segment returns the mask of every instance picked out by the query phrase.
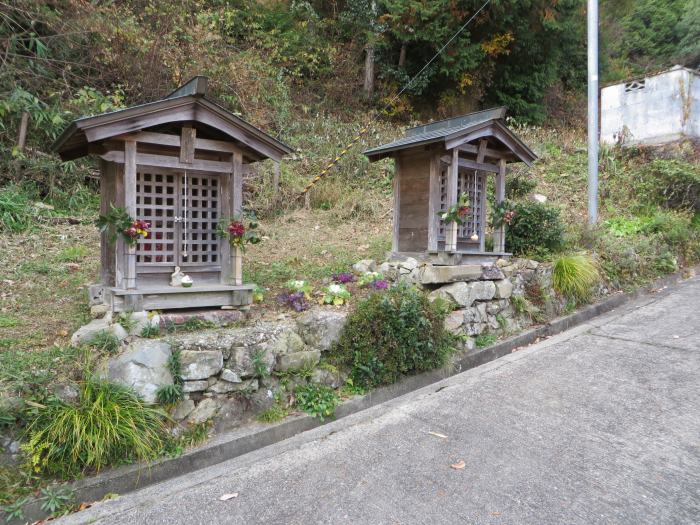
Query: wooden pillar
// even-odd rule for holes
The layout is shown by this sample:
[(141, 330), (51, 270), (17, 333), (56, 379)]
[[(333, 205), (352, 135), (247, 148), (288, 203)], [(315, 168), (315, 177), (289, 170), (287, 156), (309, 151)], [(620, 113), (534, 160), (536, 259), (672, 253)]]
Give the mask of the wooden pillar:
[[(487, 174), (484, 172), (476, 171), (475, 176), (481, 184), (480, 207), (480, 218), (479, 222), (480, 226), (480, 231), (478, 231), (479, 239), (479, 251), (484, 253), (485, 249), (486, 217), (486, 213), (487, 201), (486, 197), (487, 185)], [(476, 163), (483, 163), (488, 143), (487, 139), (481, 139), (477, 152)]]
[[(136, 174), (137, 170), (136, 159), (137, 150), (136, 141), (128, 139), (125, 143), (124, 187), (124, 206), (126, 211), (132, 218), (136, 218)], [(136, 289), (136, 245), (126, 245), (126, 273), (123, 286), (127, 289)]]
[[(232, 191), (233, 183), (233, 175), (222, 173), (220, 176), (220, 185), (219, 183), (221, 202), (220, 219), (226, 221), (232, 218), (233, 200), (233, 195)], [(231, 248), (227, 237), (220, 238), (221, 275), (220, 280), (221, 284), (232, 284), (233, 269), (231, 257)]]
[[(457, 204), (458, 196), (458, 181), (459, 159), (459, 150), (455, 147), (452, 151), (452, 159), (447, 178), (447, 202), (446, 204), (448, 208)], [(446, 225), (445, 244), (445, 252), (456, 252), (457, 248), (457, 242), (458, 226), (456, 222), (451, 222)]]
[(430, 160), (429, 177), (429, 191), (428, 222), (428, 244), (427, 249), (431, 252), (436, 252), (438, 248), (438, 236), (439, 220), (438, 216), (440, 195), (440, 155), (436, 150), (433, 154)]
[[(496, 176), (495, 187), (495, 201), (498, 205), (505, 200), (505, 186), (506, 164), (506, 159), (499, 159), (499, 172)], [(503, 224), (494, 231), (493, 240), (493, 252), (505, 252), (505, 225)]]
[(399, 250), (400, 214), (400, 196), (401, 162), (399, 156), (394, 156), (395, 165), (393, 183), (393, 206), (392, 229), (392, 252), (397, 253)]
[[(243, 209), (243, 165), (241, 152), (233, 152), (232, 181), (232, 208), (233, 216), (237, 218), (241, 217)], [(243, 285), (242, 266), (242, 253), (239, 247), (230, 247), (230, 257), (231, 283), (235, 285)]]

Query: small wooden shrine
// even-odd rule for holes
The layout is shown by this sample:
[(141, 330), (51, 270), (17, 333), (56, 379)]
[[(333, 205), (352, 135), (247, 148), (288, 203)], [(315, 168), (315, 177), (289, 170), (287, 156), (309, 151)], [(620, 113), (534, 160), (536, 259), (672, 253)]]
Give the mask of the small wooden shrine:
[[(421, 261), (448, 265), (490, 262), (510, 254), (505, 253), (505, 226), (497, 227), (493, 233), (493, 251), (487, 252), (485, 244), (488, 176), (495, 176), (495, 200), (498, 204), (504, 200), (507, 163), (524, 162), (529, 166), (537, 157), (505, 124), (506, 108), (495, 108), (408, 129), (404, 137), (394, 142), (365, 151), (365, 155), (373, 162), (390, 156), (395, 161), (392, 257), (413, 257)], [(463, 193), (468, 194), (469, 212), (461, 225), (455, 222), (445, 223), (439, 214), (457, 205)]]
[[(104, 232), (101, 239), (101, 282), (90, 289), (91, 304), (106, 303), (115, 311), (233, 306), (244, 307), (251, 303), (253, 285), (242, 284), (240, 253), (216, 233), (219, 221), (239, 216), (242, 211), (244, 165), (269, 158), (278, 161), (292, 149), (207, 98), (207, 78), (196, 77), (161, 100), (100, 115), (78, 119), (70, 124), (52, 147), (65, 161), (90, 154), (100, 156), (101, 215), (114, 207), (124, 209), (130, 217), (150, 223), (149, 235), (132, 245), (120, 236), (115, 242)], [(192, 279), (191, 287), (171, 286), (171, 277), (177, 266)]]

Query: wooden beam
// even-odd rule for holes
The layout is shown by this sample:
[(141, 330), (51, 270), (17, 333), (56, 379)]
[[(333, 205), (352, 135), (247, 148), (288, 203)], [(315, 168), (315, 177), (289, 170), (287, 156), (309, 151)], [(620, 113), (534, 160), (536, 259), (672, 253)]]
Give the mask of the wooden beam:
[(438, 245), (438, 238), (439, 220), (438, 216), (440, 195), (440, 162), (439, 153), (436, 151), (431, 157), (430, 162), (429, 185), (428, 227), (428, 251), (437, 251)]
[(445, 149), (449, 150), (460, 147), (479, 138), (490, 137), (494, 137), (500, 141), (514, 153), (518, 159), (524, 162), (530, 167), (532, 163), (532, 159), (529, 152), (511, 135), (509, 131), (505, 131), (496, 123), (481, 128), (462, 136), (456, 135), (452, 138), (447, 138), (445, 142)]
[[(135, 140), (139, 142), (166, 146), (181, 147), (181, 137), (177, 135), (145, 131), (141, 131), (135, 133), (120, 135), (109, 140)], [(232, 142), (208, 139), (195, 138), (195, 149), (202, 150), (226, 153), (242, 152), (242, 149), (238, 147)]]
[[(486, 148), (484, 156), (497, 159), (506, 158), (512, 158), (514, 155), (508, 150), (503, 150), (488, 148)], [(467, 153), (478, 154), (478, 146), (470, 144), (464, 144), (458, 147), (458, 149), (463, 152)]]
[[(493, 164), (475, 161), (474, 160), (466, 159), (460, 157), (458, 162), (460, 167), (479, 170), (480, 171), (484, 171), (492, 173), (499, 173), (499, 167)], [(449, 165), (452, 163), (452, 158), (446, 155), (440, 158), (441, 161)]]
[[(136, 141), (125, 141), (124, 162), (124, 206), (127, 212), (131, 217), (136, 218), (136, 189), (137, 167), (137, 145)], [(136, 289), (136, 249), (135, 245), (127, 245), (126, 250), (126, 274), (124, 282), (126, 289)]]
[(392, 251), (396, 252), (399, 251), (400, 214), (401, 180), (401, 170), (402, 164), (400, 159), (397, 155), (395, 158), (395, 168), (393, 182), (393, 206), (392, 229)]
[[(136, 164), (141, 165), (169, 168), (205, 171), (220, 173), (231, 173), (232, 168), (230, 162), (224, 162), (196, 159), (190, 164), (180, 162), (179, 158), (173, 156), (138, 153), (136, 156)], [(120, 163), (124, 163), (124, 152), (111, 150), (100, 156), (105, 160)]]
[[(456, 204), (458, 199), (458, 185), (459, 151), (455, 148), (452, 152), (452, 159), (447, 178), (447, 206), (448, 208)], [(446, 225), (445, 248), (445, 252), (455, 252), (457, 249), (457, 242), (458, 226), (456, 222), (451, 222)]]
[(188, 164), (193, 164), (195, 153), (196, 129), (190, 125), (186, 125), (181, 128), (180, 153), (180, 162)]

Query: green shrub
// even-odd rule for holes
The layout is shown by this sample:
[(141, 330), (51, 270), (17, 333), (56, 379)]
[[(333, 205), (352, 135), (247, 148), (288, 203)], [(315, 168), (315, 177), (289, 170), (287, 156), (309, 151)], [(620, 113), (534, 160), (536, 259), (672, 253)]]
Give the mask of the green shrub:
[(560, 250), (564, 242), (564, 225), (560, 217), (559, 210), (550, 206), (535, 202), (520, 202), (512, 205), (515, 214), (510, 225), (506, 226), (506, 250), (516, 255), (542, 255)]
[(314, 383), (304, 385), (300, 385), (295, 388), (294, 393), (296, 401), (296, 406), (313, 417), (323, 420), (328, 417), (332, 417), (336, 408), (340, 402), (338, 394), (330, 386)]
[(65, 477), (74, 477), (90, 470), (98, 471), (104, 467), (125, 463), (134, 460), (146, 460), (155, 458), (164, 446), (164, 423), (162, 412), (149, 406), (132, 391), (122, 386), (90, 378), (82, 383), (78, 402), (74, 405), (55, 400), (38, 410), (36, 417), (29, 425), (26, 432), (28, 438), (22, 448), (28, 455), (31, 466), (35, 471)]
[(639, 169), (635, 175), (635, 192), (637, 197), (643, 204), (654, 205), (662, 205), (669, 208), (696, 211), (700, 211), (700, 165), (678, 160), (654, 159)]
[(511, 200), (516, 200), (524, 197), (533, 192), (537, 185), (537, 182), (533, 179), (521, 174), (520, 174), (506, 178), (505, 195), (506, 199)]
[(557, 258), (553, 263), (552, 283), (555, 290), (564, 296), (572, 299), (580, 303), (588, 301), (591, 295), (593, 287), (601, 279), (597, 268), (593, 260), (588, 256), (584, 254), (577, 254), (575, 255), (564, 255)]
[(161, 405), (173, 405), (180, 401), (183, 397), (183, 389), (181, 385), (177, 384), (171, 384), (169, 385), (164, 385), (158, 388), (156, 392), (156, 398), (157, 402)]
[(447, 311), (440, 302), (431, 303), (424, 294), (405, 283), (384, 292), (375, 292), (359, 304), (349, 317), (338, 342), (332, 350), (333, 359), (351, 369), (351, 377), (355, 385), (362, 387), (371, 387), (395, 382), (402, 375), (432, 369), (443, 365), (452, 350), (452, 337), (444, 328), (444, 321)]

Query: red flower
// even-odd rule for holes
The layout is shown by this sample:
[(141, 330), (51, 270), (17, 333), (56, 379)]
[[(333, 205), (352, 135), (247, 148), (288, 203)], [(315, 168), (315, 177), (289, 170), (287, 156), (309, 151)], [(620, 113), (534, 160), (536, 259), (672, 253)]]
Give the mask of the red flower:
[(228, 227), (228, 231), (231, 236), (241, 238), (245, 233), (245, 228), (244, 224), (238, 221), (233, 221)]
[(470, 213), (470, 208), (465, 206), (459, 208), (457, 213), (458, 213), (459, 218), (464, 217)]
[(130, 226), (132, 227), (127, 228), (124, 232), (128, 237), (133, 238), (137, 238), (138, 234), (137, 230), (134, 226)]

